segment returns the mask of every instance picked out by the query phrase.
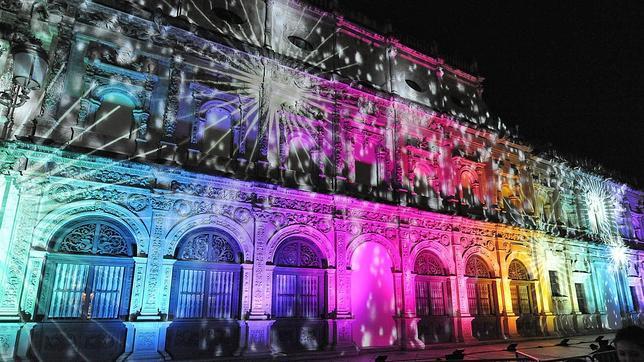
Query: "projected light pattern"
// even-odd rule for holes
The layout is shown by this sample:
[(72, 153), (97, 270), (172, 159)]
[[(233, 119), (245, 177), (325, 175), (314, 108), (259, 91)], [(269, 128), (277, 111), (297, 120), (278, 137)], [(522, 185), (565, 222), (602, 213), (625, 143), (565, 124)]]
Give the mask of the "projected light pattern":
[(111, 1), (37, 2), (32, 10), (2, 1), (2, 25), (25, 34), (0, 41), (0, 92), (11, 88), (13, 42), (32, 35), (51, 57), (46, 85), (14, 112), (13, 122), (0, 113), (4, 137), (0, 145), (0, 358), (43, 359), (204, 359), (324, 351), (345, 354), (368, 348), (423, 348), (433, 343), (589, 333), (644, 321), (643, 254), (631, 246), (644, 241), (643, 192), (546, 155), (535, 155), (529, 146), (520, 143), (487, 109), (481, 97), (483, 79), (455, 68), (439, 58), (417, 52), (395, 39), (365, 29), (338, 15), (293, 1), (226, 0), (143, 2), (113, 10)]

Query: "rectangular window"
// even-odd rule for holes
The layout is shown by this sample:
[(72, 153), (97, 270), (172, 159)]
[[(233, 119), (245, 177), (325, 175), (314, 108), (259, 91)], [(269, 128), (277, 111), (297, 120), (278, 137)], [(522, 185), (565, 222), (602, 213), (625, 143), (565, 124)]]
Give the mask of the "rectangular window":
[(467, 291), (468, 301), (469, 311), (470, 315), (478, 315), (479, 313), (477, 299), (477, 290), (476, 292), (477, 285), (473, 283), (468, 283), (467, 286)]
[(529, 286), (527, 285), (522, 285), (520, 286), (519, 287), (519, 295), (520, 313), (523, 314), (529, 314), (531, 313), (531, 309), (529, 293)]
[(179, 288), (177, 299), (176, 318), (201, 318), (203, 311), (203, 301), (205, 293), (205, 270), (196, 270), (182, 269), (180, 271)]
[(55, 268), (51, 298), (49, 304), (48, 318), (115, 319), (127, 312), (128, 303), (124, 296), (129, 297), (129, 284), (124, 285), (131, 276), (132, 267), (121, 265), (100, 265), (65, 263), (54, 263)]
[(275, 313), (276, 317), (292, 317), (296, 316), (295, 307), (296, 307), (297, 291), (297, 276), (288, 274), (278, 274), (276, 277), (276, 282), (274, 288), (276, 288), (275, 296)]
[(231, 271), (221, 271), (209, 270), (209, 280), (207, 298), (207, 317), (215, 319), (227, 319), (234, 318), (236, 313), (236, 309), (234, 305), (234, 288), (235, 282), (234, 273)]
[(551, 290), (553, 296), (562, 296), (559, 282), (558, 273), (555, 271), (549, 271), (549, 275)]
[(443, 282), (430, 282), (431, 300), (431, 314), (435, 316), (445, 315), (445, 306), (444, 299)]
[(320, 318), (319, 283), (319, 275), (307, 275), (285, 274), (277, 273), (275, 277), (274, 306), (273, 306), (275, 317), (286, 318), (291, 317)]
[(430, 313), (430, 306), (429, 289), (427, 281), (416, 281), (416, 312), (418, 316), (428, 316)]
[(93, 274), (88, 313), (91, 318), (106, 319), (118, 318), (121, 299), (121, 294), (124, 277), (125, 268), (122, 266), (112, 266), (98, 265), (93, 267)]
[(639, 301), (637, 293), (637, 288), (634, 286), (630, 286), (630, 292), (633, 304), (633, 311), (638, 312), (640, 311)]
[(236, 282), (235, 272), (223, 270), (201, 269), (187, 269), (181, 268), (179, 272), (178, 288), (176, 298), (175, 317), (179, 319), (209, 318), (212, 319), (224, 319), (235, 318), (237, 311), (236, 302), (235, 298)]
[(90, 266), (86, 265), (60, 263), (56, 265), (54, 281), (48, 316), (50, 318), (82, 318), (84, 306), (86, 299), (86, 289)]
[(300, 275), (298, 278), (298, 285), (300, 298), (299, 309), (299, 316), (303, 317), (312, 318), (320, 317), (319, 313), (318, 292), (318, 277), (309, 275)]
[(513, 312), (517, 315), (521, 313), (520, 308), (519, 299), (518, 286), (514, 285), (510, 288)]
[(480, 310), (479, 311), (481, 315), (488, 315), (492, 314), (492, 309), (491, 311), (492, 304), (490, 300), (490, 284), (477, 284), (477, 291), (479, 295)]
[(575, 283), (575, 288), (577, 299), (579, 310), (582, 314), (588, 314), (588, 311), (586, 297), (584, 287), (585, 286), (581, 283)]

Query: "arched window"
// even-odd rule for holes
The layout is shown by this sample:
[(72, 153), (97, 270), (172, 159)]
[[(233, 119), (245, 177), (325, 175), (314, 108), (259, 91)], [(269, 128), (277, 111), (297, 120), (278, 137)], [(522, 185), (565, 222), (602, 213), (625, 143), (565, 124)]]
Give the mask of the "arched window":
[(445, 277), (445, 271), (440, 261), (430, 252), (425, 251), (420, 253), (416, 260), (414, 270), (416, 274), (416, 311), (418, 316), (440, 316), (446, 314), (447, 281)]
[(516, 315), (532, 314), (536, 311), (535, 304), (535, 287), (533, 282), (531, 282), (527, 269), (521, 261), (515, 259), (510, 264), (508, 268), (508, 276), (511, 281), (510, 284), (510, 288), (513, 311)]
[(319, 250), (313, 244), (301, 239), (295, 239), (284, 242), (276, 251), (274, 261), (275, 266), (273, 288), (273, 315), (277, 318), (320, 318), (323, 313), (324, 303), (324, 261)]
[(41, 292), (38, 314), (47, 319), (115, 319), (127, 317), (128, 312), (134, 262), (131, 257), (134, 253), (133, 239), (125, 229), (110, 221), (99, 219), (70, 224), (62, 228), (50, 242)]
[(95, 115), (94, 123), (92, 127), (94, 132), (104, 135), (116, 138), (130, 138), (134, 125), (133, 112), (136, 106), (130, 97), (121, 92), (110, 92), (103, 96), (99, 107)]
[(180, 241), (176, 256), (178, 260), (174, 266), (171, 293), (170, 310), (174, 319), (233, 319), (238, 317), (239, 311), (239, 304), (240, 255), (237, 244), (231, 236), (226, 233), (216, 230), (200, 230), (188, 235)]
[(470, 314), (477, 316), (480, 315), (490, 315), (495, 314), (496, 310), (494, 306), (494, 287), (493, 282), (485, 279), (493, 276), (486, 263), (479, 256), (471, 256), (466, 263), (465, 275), (471, 278), (468, 282), (468, 298)]
[(521, 280), (525, 281), (529, 280), (529, 275), (527, 270), (525, 266), (520, 261), (515, 259), (510, 264), (508, 270), (508, 275), (511, 280)]
[(474, 186), (475, 182), (473, 176), (468, 172), (464, 172), (461, 174), (460, 187), (460, 199), (463, 204), (471, 205), (475, 205), (477, 202)]
[(303, 141), (301, 137), (296, 137), (291, 139), (288, 151), (287, 165), (286, 166), (288, 169), (296, 172), (300, 174), (310, 173), (312, 165), (312, 159), (310, 153), (312, 147), (308, 146), (308, 142)]
[(232, 128), (235, 117), (232, 113), (236, 111), (227, 106), (211, 106), (203, 111), (202, 117), (205, 119), (203, 133), (203, 137), (201, 137), (201, 149), (204, 153), (217, 156), (231, 157), (233, 144), (233, 139)]

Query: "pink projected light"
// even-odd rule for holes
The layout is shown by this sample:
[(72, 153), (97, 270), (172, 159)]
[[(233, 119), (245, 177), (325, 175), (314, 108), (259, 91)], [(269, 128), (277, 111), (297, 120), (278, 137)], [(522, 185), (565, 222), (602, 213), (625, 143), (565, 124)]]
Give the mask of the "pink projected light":
[(367, 242), (357, 247), (351, 260), (352, 273), (351, 278), (351, 293), (352, 309), (354, 313), (353, 334), (355, 343), (361, 347), (391, 346), (396, 343), (398, 332), (393, 317), (395, 313), (395, 305), (392, 269), (392, 262), (385, 247), (375, 242)]

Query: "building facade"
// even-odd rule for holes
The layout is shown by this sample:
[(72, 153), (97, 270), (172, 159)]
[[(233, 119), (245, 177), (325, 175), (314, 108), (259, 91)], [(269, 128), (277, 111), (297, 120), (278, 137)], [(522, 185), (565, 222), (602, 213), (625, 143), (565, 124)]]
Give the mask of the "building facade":
[[(483, 79), (354, 23), (338, 14), (295, 0), (137, 1), (0, 1), (0, 90), (6, 100), (20, 93), (23, 101), (0, 107), (2, 134), (0, 149), (0, 354), (1, 358), (202, 358), (300, 353), (346, 353), (369, 348), (428, 349), (435, 343), (592, 333), (644, 322), (643, 192), (535, 151), (514, 138), (498, 118), (491, 116), (482, 98)], [(33, 87), (19, 78), (26, 43), (40, 50), (36, 54), (47, 63), (44, 80)]]

